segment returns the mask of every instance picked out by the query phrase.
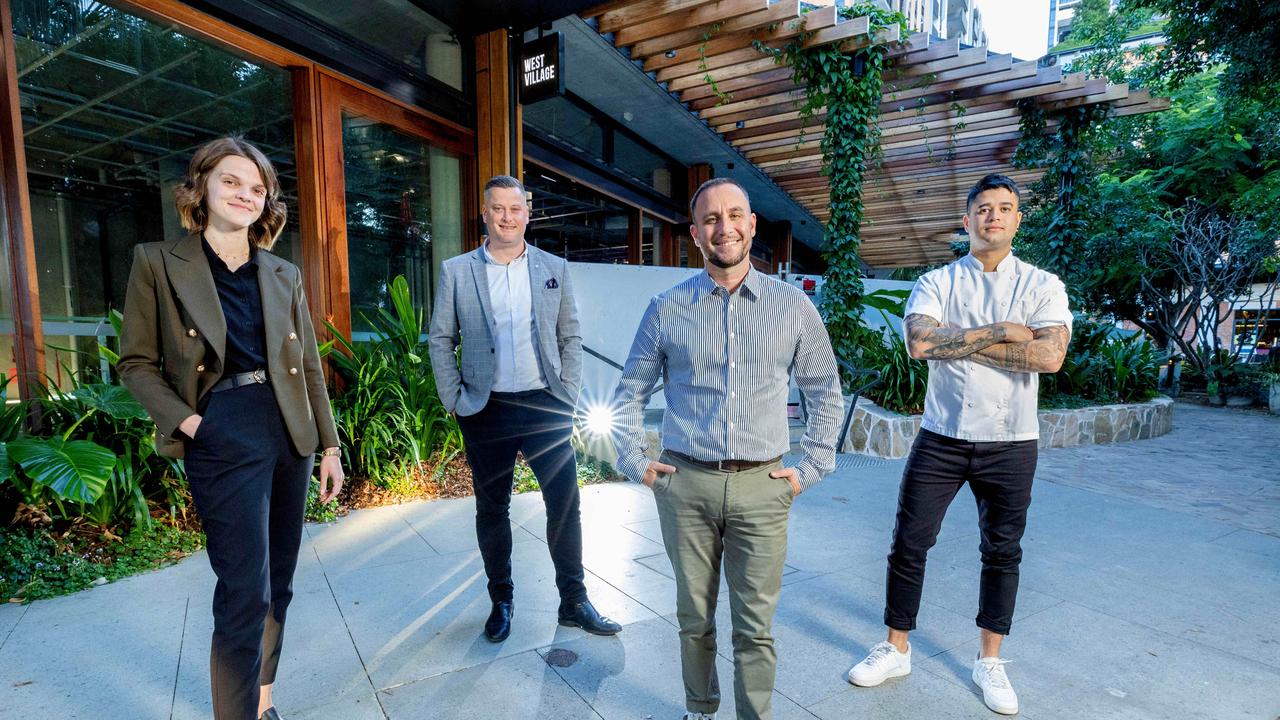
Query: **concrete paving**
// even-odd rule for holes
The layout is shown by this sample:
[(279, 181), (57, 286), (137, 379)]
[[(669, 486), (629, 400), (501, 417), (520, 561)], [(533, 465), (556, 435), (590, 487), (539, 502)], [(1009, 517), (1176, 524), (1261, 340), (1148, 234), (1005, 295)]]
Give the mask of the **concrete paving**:
[[(1252, 718), (1276, 720), (1280, 710), (1280, 417), (1179, 404), (1173, 433), (1151, 441), (1043, 451), (1024, 548), (1022, 583), (1013, 633), (1005, 645), (1009, 674), (1022, 699), (1022, 718)], [(277, 705), (289, 720), (679, 718), (683, 708), (671, 579), (649, 490), (621, 482), (583, 490), (587, 586), (599, 609), (626, 625), (621, 635), (605, 639), (555, 625), (556, 598), (540, 496), (518, 496), (513, 503), (516, 615), (511, 638), (496, 646), (479, 635), (488, 607), (469, 498), (358, 511), (332, 524), (307, 526), (276, 694)], [(844, 466), (794, 504), (784, 588), (775, 627), (779, 664), (774, 702), (776, 718), (991, 718), (968, 679), (978, 634), (974, 622), (979, 572), (976, 512), (969, 493), (958, 495), (932, 553), (910, 675), (872, 689), (852, 688), (841, 675), (881, 637), (884, 567), (902, 462), (845, 458)], [(0, 606), (0, 719), (207, 718), (212, 575), (202, 553), (170, 568), (30, 606)], [(734, 718), (727, 602), (720, 608), (722, 718)]]

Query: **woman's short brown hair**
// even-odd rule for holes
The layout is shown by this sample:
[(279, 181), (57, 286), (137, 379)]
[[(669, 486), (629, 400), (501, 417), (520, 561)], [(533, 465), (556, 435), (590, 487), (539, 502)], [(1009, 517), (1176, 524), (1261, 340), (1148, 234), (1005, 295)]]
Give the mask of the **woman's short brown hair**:
[(281, 189), (277, 174), (269, 159), (257, 147), (238, 136), (228, 136), (209, 141), (198, 148), (191, 160), (185, 179), (174, 190), (176, 208), (183, 228), (192, 233), (204, 232), (208, 223), (208, 212), (206, 204), (206, 184), (210, 173), (223, 158), (234, 155), (244, 157), (256, 165), (266, 188), (266, 195), (261, 216), (249, 228), (249, 240), (258, 247), (269, 251), (284, 228), (287, 217), (287, 209), (281, 198)]

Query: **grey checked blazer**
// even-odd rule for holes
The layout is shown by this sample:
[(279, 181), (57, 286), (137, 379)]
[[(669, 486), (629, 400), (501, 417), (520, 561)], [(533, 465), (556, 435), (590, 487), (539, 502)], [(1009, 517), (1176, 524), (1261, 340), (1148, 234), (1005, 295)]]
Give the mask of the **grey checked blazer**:
[[(494, 339), (496, 324), (493, 316), (485, 264), (481, 250), (477, 249), (443, 262), (430, 324), (429, 342), (431, 361), (439, 395), (447, 410), (465, 417), (479, 412), (489, 400), (495, 368)], [(570, 405), (575, 405), (581, 382), (582, 348), (578, 318), (566, 261), (527, 244), (535, 335), (534, 346), (543, 375), (552, 394)]]

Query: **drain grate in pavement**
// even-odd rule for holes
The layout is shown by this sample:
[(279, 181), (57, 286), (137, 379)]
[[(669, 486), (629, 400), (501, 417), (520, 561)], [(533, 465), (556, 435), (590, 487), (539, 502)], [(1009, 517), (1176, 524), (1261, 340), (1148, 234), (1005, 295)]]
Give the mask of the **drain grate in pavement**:
[(578, 661), (579, 657), (576, 653), (570, 650), (560, 648), (556, 648), (549, 651), (544, 658), (545, 663), (554, 667), (565, 668), (572, 666)]
[(835, 468), (839, 470), (843, 470), (859, 468), (878, 467), (886, 464), (886, 460), (870, 456), (854, 453), (841, 453), (836, 456)]

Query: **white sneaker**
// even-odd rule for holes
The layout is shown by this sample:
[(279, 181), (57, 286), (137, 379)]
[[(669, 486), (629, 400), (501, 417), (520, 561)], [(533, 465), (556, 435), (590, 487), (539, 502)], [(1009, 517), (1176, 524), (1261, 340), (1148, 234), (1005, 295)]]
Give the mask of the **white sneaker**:
[(890, 642), (883, 641), (873, 647), (867, 657), (850, 669), (846, 676), (848, 681), (856, 686), (867, 687), (877, 686), (890, 678), (905, 676), (911, 672), (911, 647), (909, 643), (906, 653), (899, 652)]
[(716, 714), (714, 713), (686, 712), (682, 720), (715, 720)]
[(994, 657), (983, 658), (979, 655), (974, 664), (972, 680), (982, 690), (984, 701), (988, 708), (999, 714), (1010, 715), (1018, 713), (1018, 700), (1003, 667), (1009, 661)]

